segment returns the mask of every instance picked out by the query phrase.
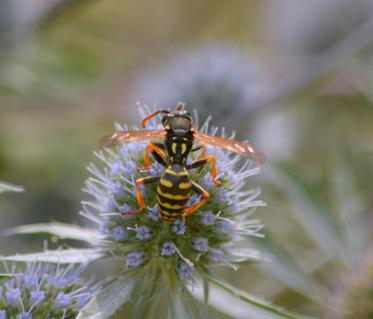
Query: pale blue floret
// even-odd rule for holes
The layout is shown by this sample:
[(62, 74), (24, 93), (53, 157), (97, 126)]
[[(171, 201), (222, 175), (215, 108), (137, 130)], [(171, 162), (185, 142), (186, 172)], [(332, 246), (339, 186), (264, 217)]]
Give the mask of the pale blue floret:
[(152, 208), (148, 209), (149, 218), (153, 221), (156, 221), (154, 222), (160, 221), (160, 217), (159, 210), (157, 205), (153, 206)]
[(108, 213), (112, 213), (116, 209), (115, 204), (115, 202), (113, 198), (109, 197), (109, 198), (105, 200), (105, 201), (102, 205), (102, 212), (106, 214)]
[(146, 226), (140, 226), (136, 228), (136, 238), (142, 240), (149, 240), (152, 236), (151, 230)]
[(20, 288), (8, 288), (8, 289), (5, 294), (5, 298), (7, 302), (7, 303), (12, 304), (17, 304), (19, 301), (20, 296), (21, 298), (21, 292)]
[(172, 224), (171, 229), (171, 231), (178, 235), (183, 235), (185, 233), (186, 229), (184, 221), (182, 219), (178, 219)]
[(136, 173), (137, 171), (137, 167), (138, 165), (133, 161), (127, 161), (125, 167), (124, 165), (123, 172), (124, 176), (128, 176), (127, 177)]
[(118, 195), (122, 194), (123, 190), (123, 186), (122, 186), (121, 182), (117, 181), (111, 181), (108, 186), (109, 191), (114, 195)]
[(169, 241), (171, 242), (164, 242), (161, 249), (161, 255), (165, 256), (169, 256), (174, 254), (176, 251), (176, 246), (173, 242)]
[(213, 181), (212, 182), (212, 178), (210, 172), (208, 172), (202, 179), (202, 183), (203, 187), (207, 189), (211, 189), (211, 188), (215, 187), (215, 185)]
[(78, 308), (80, 309), (84, 307), (89, 301), (91, 297), (91, 295), (87, 294), (83, 295), (82, 295), (78, 297), (77, 298)]
[(120, 211), (120, 212), (124, 213), (129, 212), (133, 210), (133, 208), (127, 204), (123, 204), (123, 205), (118, 206), (118, 208)]
[(115, 176), (120, 175), (122, 172), (122, 166), (120, 162), (116, 162), (112, 164), (110, 168), (110, 175)]
[(70, 283), (72, 281), (68, 278), (57, 275), (48, 275), (47, 278), (48, 282), (49, 282), (56, 287), (63, 287)]
[(63, 292), (59, 292), (54, 302), (55, 307), (62, 309), (68, 308), (71, 303), (72, 299), (70, 295)]
[(233, 230), (233, 223), (231, 221), (227, 220), (220, 220), (216, 221), (216, 226), (219, 231), (225, 234), (231, 234)]
[(211, 211), (205, 211), (207, 212), (202, 212), (200, 216), (200, 220), (201, 224), (206, 225), (210, 225), (214, 223), (216, 217), (214, 213)]
[(221, 187), (217, 190), (217, 191), (216, 195), (217, 199), (220, 204), (225, 204), (227, 202), (228, 198), (227, 190), (225, 188)]
[(210, 249), (208, 256), (209, 259), (215, 262), (217, 262), (221, 261), (224, 256), (224, 251), (220, 249), (214, 248), (215, 249)]
[(128, 266), (131, 267), (137, 267), (141, 265), (144, 261), (145, 260), (144, 258), (145, 254), (144, 251), (135, 251), (126, 255), (126, 261)]
[(126, 237), (128, 232), (124, 227), (120, 226), (117, 226), (112, 229), (110, 234), (112, 239), (116, 241), (123, 241)]
[(192, 277), (195, 270), (195, 268), (188, 265), (184, 262), (180, 262), (178, 266), (178, 272), (180, 279), (185, 280), (190, 280)]
[(23, 278), (23, 282), (25, 287), (30, 288), (33, 286), (36, 286), (38, 282), (38, 277), (36, 275), (30, 274), (25, 274)]
[(28, 312), (23, 312), (19, 314), (18, 314), (16, 318), (17, 319), (32, 319), (32, 314)]
[(196, 237), (192, 239), (192, 245), (195, 250), (199, 252), (203, 253), (207, 252), (208, 248), (208, 239), (203, 237)]
[(199, 196), (200, 195), (192, 194), (194, 195), (190, 196), (189, 200), (188, 198), (187, 206), (190, 206), (195, 204), (200, 201)]
[(39, 302), (43, 301), (46, 297), (45, 295), (45, 291), (32, 290), (30, 293), (30, 299), (31, 303)]
[(0, 310), (0, 319), (7, 319), (7, 315), (5, 310)]

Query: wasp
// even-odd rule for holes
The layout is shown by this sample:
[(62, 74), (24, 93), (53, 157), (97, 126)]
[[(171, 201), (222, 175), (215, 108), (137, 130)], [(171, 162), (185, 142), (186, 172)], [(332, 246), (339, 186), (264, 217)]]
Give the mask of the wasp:
[[(222, 148), (249, 158), (259, 163), (263, 163), (264, 155), (260, 150), (248, 143), (220, 137), (207, 135), (197, 131), (193, 126), (193, 118), (190, 113), (186, 111), (183, 103), (179, 103), (175, 110), (170, 111), (165, 109), (161, 109), (146, 116), (141, 122), (141, 127), (146, 129), (146, 123), (158, 114), (163, 114), (162, 121), (163, 129), (157, 130), (140, 130), (118, 131), (104, 137), (101, 141), (102, 147), (110, 147), (119, 143), (127, 143), (141, 141), (149, 141), (145, 149), (144, 158), (145, 167), (138, 167), (138, 172), (147, 172), (150, 168), (151, 162), (150, 155), (166, 169), (161, 176), (150, 176), (139, 178), (135, 181), (136, 189), (136, 196), (139, 208), (130, 212), (123, 212), (124, 215), (137, 214), (147, 207), (140, 189), (141, 185), (157, 183), (157, 198), (161, 219), (168, 224), (180, 217), (184, 218), (197, 210), (207, 202), (210, 195), (203, 187), (190, 179), (188, 171), (197, 168), (211, 162), (211, 177), (216, 186), (220, 187), (221, 183), (217, 178), (217, 166), (215, 156), (206, 154), (206, 145)], [(201, 200), (193, 205), (186, 207), (187, 202), (193, 191), (201, 196)], [(187, 163), (190, 153), (201, 149), (201, 153), (198, 159), (191, 163)], [(197, 140), (198, 145), (194, 146)]]

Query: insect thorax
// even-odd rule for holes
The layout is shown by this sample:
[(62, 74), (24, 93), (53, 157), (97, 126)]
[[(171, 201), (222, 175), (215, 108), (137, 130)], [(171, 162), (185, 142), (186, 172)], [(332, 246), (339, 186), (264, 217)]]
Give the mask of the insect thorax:
[(184, 165), (193, 145), (193, 135), (189, 132), (182, 136), (177, 136), (171, 133), (167, 135), (166, 142), (165, 141), (166, 148), (170, 162), (171, 163), (179, 164)]

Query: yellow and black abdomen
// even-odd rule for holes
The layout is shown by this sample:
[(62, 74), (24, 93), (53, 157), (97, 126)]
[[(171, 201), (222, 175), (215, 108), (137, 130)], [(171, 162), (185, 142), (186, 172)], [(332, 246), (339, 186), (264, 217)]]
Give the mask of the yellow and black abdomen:
[(157, 189), (157, 202), (159, 207), (162, 220), (166, 222), (171, 223), (180, 216), (185, 208), (187, 201), (191, 194), (192, 187), (187, 170), (183, 166), (179, 165), (169, 165), (166, 169), (158, 184)]

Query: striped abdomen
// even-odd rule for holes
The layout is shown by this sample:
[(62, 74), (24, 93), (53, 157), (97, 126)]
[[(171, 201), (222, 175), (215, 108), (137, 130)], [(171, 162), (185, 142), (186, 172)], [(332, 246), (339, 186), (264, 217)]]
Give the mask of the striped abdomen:
[(183, 166), (179, 165), (171, 165), (167, 167), (157, 186), (157, 200), (162, 220), (166, 222), (172, 222), (181, 215), (185, 207), (187, 201), (191, 194), (192, 187), (187, 170)]

